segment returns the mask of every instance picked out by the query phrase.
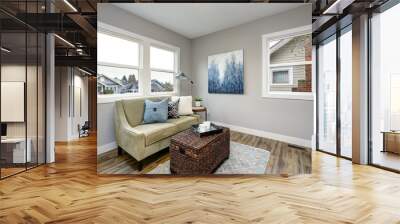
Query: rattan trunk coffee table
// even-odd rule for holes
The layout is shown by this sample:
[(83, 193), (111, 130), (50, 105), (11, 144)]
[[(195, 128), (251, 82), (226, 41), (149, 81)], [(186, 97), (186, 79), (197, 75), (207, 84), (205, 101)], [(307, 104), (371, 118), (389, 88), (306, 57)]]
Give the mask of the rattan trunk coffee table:
[(211, 135), (203, 137), (200, 137), (190, 129), (186, 130), (175, 135), (171, 138), (170, 153), (170, 168), (172, 174), (187, 175), (197, 175), (212, 174), (225, 160), (229, 158), (230, 146), (230, 132), (228, 128), (224, 128), (221, 133)]

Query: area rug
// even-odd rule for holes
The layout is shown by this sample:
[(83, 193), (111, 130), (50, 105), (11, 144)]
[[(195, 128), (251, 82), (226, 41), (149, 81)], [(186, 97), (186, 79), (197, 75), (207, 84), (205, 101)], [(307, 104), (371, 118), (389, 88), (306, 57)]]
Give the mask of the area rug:
[[(230, 154), (229, 159), (224, 162), (216, 171), (214, 174), (264, 174), (269, 157), (269, 151), (241, 144), (234, 142), (230, 142)], [(147, 174), (170, 174), (170, 162), (169, 160), (158, 166)]]

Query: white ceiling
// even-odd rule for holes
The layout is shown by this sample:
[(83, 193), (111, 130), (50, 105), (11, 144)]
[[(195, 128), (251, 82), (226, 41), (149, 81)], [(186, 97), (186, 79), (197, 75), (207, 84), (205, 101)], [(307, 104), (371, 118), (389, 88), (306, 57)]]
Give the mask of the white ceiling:
[(184, 36), (191, 39), (229, 28), (265, 17), (283, 12), (300, 6), (302, 3), (271, 3), (267, 4), (259, 3), (230, 3), (226, 4), (216, 3), (182, 3), (178, 4), (134, 3), (115, 3), (115, 5), (127, 11)]

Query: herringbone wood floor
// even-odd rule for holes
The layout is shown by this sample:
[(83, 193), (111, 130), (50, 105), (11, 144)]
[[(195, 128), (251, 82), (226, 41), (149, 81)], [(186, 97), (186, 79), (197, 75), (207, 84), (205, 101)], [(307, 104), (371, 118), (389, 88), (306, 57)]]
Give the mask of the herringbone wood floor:
[(77, 142), (57, 145), (57, 163), (43, 166), (19, 175), (0, 181), (0, 223), (173, 223), (374, 223), (400, 223), (400, 175), (368, 166), (352, 165), (351, 162), (318, 152), (313, 152), (313, 171), (312, 175), (295, 176), (287, 178), (277, 176), (249, 177), (192, 177), (188, 178), (168, 177), (155, 178), (124, 176), (96, 176), (96, 145), (94, 137)]

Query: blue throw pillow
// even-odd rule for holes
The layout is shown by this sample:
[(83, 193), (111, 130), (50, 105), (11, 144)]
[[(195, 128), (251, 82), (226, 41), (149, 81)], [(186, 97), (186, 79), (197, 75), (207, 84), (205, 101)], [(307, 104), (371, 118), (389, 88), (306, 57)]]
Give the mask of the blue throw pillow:
[(168, 118), (168, 98), (161, 101), (155, 102), (146, 99), (145, 102), (145, 106), (143, 123), (145, 124), (162, 122), (166, 122)]

